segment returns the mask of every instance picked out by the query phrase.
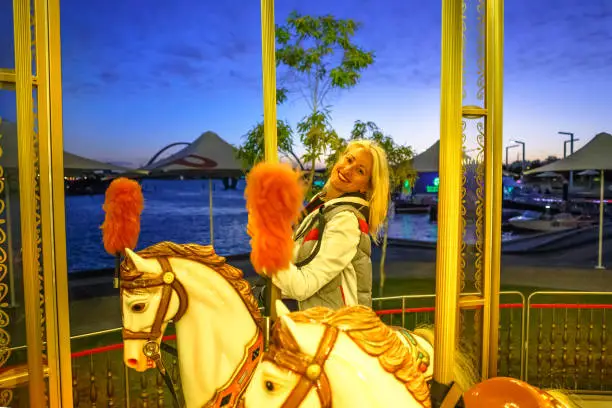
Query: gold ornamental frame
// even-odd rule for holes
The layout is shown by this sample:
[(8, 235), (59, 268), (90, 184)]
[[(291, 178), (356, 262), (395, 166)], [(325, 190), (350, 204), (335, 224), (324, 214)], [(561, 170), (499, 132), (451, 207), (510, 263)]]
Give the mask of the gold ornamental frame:
[[(501, 235), (501, 189), (497, 188), (502, 178), (502, 157), (503, 0), (480, 0), (484, 14), (484, 85), (483, 89), (484, 107), (463, 106), (463, 32), (464, 4), (462, 0), (442, 0), (441, 112), (439, 229), (436, 273), (436, 335), (434, 372), (437, 382), (448, 384), (452, 381), (452, 362), (459, 331), (460, 308), (482, 307), (482, 377), (487, 378), (496, 374), (498, 337)], [(63, 179), (62, 105), (59, 0), (13, 0), (15, 44), (15, 68), (0, 72), (0, 81), (14, 86), (17, 102), (19, 165), (23, 259), (30, 402), (32, 406), (72, 406), (66, 248)], [(480, 294), (475, 296), (460, 296), (463, 267), (462, 215), (463, 181), (463, 123), (464, 118), (483, 118), (483, 159), (484, 201), (482, 205), (482, 241), (479, 249), (482, 262)], [(267, 161), (278, 161), (276, 131), (276, 72), (273, 0), (261, 0), (262, 51), (265, 151)], [(267, 314), (274, 319), (274, 299), (278, 298), (278, 290), (271, 286)]]
[[(444, 0), (442, 6), (440, 167), (437, 259), (436, 264), (435, 343), (434, 378), (440, 383), (450, 385), (453, 380), (453, 362), (459, 334), (460, 313), (462, 309), (480, 309), (482, 314), (479, 323), (481, 327), (480, 371), (483, 380), (497, 374), (501, 242), (502, 176), (503, 124), (503, 0), (479, 0), (477, 6), (481, 15), (482, 54), (479, 68), (482, 78), (479, 82), (479, 99), (484, 99), (484, 106), (464, 106), (464, 67), (466, 2), (459, 0)], [(477, 178), (484, 180), (484, 186), (478, 186), (476, 260), (475, 282), (479, 293), (475, 295), (460, 295), (464, 285), (465, 245), (463, 239), (465, 222), (464, 132), (464, 119), (480, 119), (484, 119), (484, 126), (479, 127), (479, 141), (483, 164), (479, 165)]]
[[(13, 10), (15, 53), (15, 68), (3, 69), (0, 79), (4, 88), (14, 89), (17, 103), (17, 134), (24, 291), (27, 349), (27, 377), (30, 406), (42, 407), (47, 406), (53, 407), (72, 406), (69, 311), (68, 302), (63, 165), (61, 70), (59, 0), (13, 0)], [(10, 390), (2, 402), (10, 405), (12, 394)]]

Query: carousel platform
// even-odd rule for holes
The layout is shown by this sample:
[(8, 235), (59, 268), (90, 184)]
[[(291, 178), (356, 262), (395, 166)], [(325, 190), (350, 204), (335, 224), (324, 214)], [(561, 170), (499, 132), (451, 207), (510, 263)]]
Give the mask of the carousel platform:
[(612, 407), (612, 396), (602, 395), (580, 395), (581, 401), (581, 408), (608, 408)]

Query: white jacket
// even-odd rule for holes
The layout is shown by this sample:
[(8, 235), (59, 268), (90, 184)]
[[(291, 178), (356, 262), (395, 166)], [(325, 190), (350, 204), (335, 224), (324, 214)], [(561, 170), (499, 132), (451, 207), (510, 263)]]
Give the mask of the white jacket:
[[(305, 266), (298, 268), (292, 263), (287, 270), (279, 271), (272, 279), (273, 283), (281, 289), (283, 297), (303, 301), (311, 297), (339, 274), (341, 274), (341, 285), (344, 299), (346, 306), (358, 305), (356, 273), (351, 262), (356, 255), (361, 236), (358, 220), (351, 211), (342, 211), (335, 215), (326, 225), (323, 234), (319, 251), (315, 257)], [(331, 205), (338, 202), (345, 202), (350, 201), (367, 205), (366, 201), (360, 198), (352, 197), (342, 197), (337, 199), (327, 201), (324, 205)], [(312, 211), (301, 223), (295, 235), (299, 235), (303, 229), (310, 225), (312, 218), (316, 216), (319, 211)], [(302, 240), (296, 240), (294, 247), (294, 262), (300, 249)]]

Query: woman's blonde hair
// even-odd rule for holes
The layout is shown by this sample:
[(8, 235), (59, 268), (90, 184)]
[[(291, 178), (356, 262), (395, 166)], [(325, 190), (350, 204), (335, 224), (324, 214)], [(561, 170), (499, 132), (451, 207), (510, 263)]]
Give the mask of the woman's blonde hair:
[(368, 221), (370, 234), (374, 241), (378, 242), (379, 235), (388, 212), (390, 193), (390, 180), (388, 164), (386, 153), (376, 142), (368, 140), (354, 140), (349, 142), (344, 151), (343, 155), (355, 148), (362, 148), (370, 152), (372, 159), (372, 171), (370, 177), (369, 191), (367, 193), (367, 199), (369, 203), (369, 219)]

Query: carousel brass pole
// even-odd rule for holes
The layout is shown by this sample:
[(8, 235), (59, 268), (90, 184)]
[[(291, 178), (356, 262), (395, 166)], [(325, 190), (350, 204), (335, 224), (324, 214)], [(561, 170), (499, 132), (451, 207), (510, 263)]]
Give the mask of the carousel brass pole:
[(38, 100), (38, 121), (39, 139), (40, 199), (43, 271), (44, 279), (47, 352), (49, 371), (49, 407), (72, 406), (72, 380), (70, 346), (70, 333), (66, 246), (63, 151), (61, 52), (60, 29), (60, 9), (59, 0), (35, 0), (36, 71), (38, 78), (37, 96)]
[[(261, 0), (262, 57), (263, 85), (264, 119), (264, 131), (265, 161), (273, 163), (278, 162), (277, 139), (276, 84), (275, 32), (274, 11), (274, 0)], [(266, 279), (265, 306), (266, 315), (272, 320), (276, 319), (276, 310), (275, 306), (276, 300), (280, 298), (280, 290), (272, 283), (272, 279)]]
[(35, 162), (33, 95), (32, 57), (31, 44), (31, 4), (29, 0), (13, 0), (15, 56), (15, 83), (17, 110), (17, 136), (21, 218), (22, 267), (24, 291), (25, 321), (26, 331), (29, 397), (29, 404), (33, 407), (46, 407), (45, 384), (43, 374), (43, 354), (41, 320), (42, 316), (39, 304), (38, 250), (37, 211), (36, 185), (37, 181)]
[(212, 178), (210, 177), (208, 178), (209, 200), (209, 223), (210, 241), (210, 245), (214, 247), (214, 227), (213, 206), (213, 190), (212, 192), (213, 187)]
[(482, 358), (481, 374), (483, 379), (497, 375), (497, 366), (499, 330), (499, 293), (500, 289), (502, 210), (502, 193), (503, 113), (503, 0), (487, 0), (485, 19), (485, 106), (487, 113), (485, 121), (485, 205), (483, 294), (484, 300), (483, 321)]
[(595, 268), (603, 270), (605, 268), (602, 257), (603, 253), (603, 235), (604, 215), (605, 183), (605, 172), (602, 168), (600, 175), (600, 191), (599, 220), (598, 243), (598, 262)]
[(453, 381), (454, 359), (457, 335), (459, 283), (458, 274), (461, 266), (462, 230), (461, 226), (462, 180), (462, 158), (463, 154), (462, 135), (462, 0), (443, 0), (442, 5), (441, 87), (441, 115), (439, 169), (440, 178), (439, 193), (438, 236), (436, 272), (435, 331), (434, 354), (434, 380), (441, 384), (450, 385)]

